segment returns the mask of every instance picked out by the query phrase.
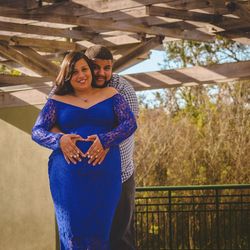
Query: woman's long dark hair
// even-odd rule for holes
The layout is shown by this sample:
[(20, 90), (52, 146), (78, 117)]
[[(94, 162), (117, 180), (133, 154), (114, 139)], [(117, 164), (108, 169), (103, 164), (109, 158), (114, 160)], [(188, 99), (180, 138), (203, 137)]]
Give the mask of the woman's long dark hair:
[(89, 67), (91, 72), (92, 77), (92, 81), (91, 84), (94, 88), (96, 85), (94, 76), (93, 65), (92, 61), (82, 52), (78, 51), (74, 51), (69, 53), (64, 57), (61, 67), (61, 68), (55, 82), (57, 87), (55, 91), (55, 94), (60, 95), (64, 95), (74, 93), (74, 90), (70, 82), (74, 69), (76, 62), (80, 60), (81, 59), (85, 60)]

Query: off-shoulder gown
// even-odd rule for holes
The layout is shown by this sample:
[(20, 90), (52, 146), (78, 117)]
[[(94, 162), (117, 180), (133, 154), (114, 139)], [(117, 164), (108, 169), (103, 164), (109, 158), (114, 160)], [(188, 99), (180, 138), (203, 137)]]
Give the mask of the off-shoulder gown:
[[(109, 250), (109, 235), (114, 212), (119, 200), (121, 189), (121, 165), (119, 148), (118, 144), (131, 135), (136, 130), (136, 122), (133, 114), (124, 98), (119, 93), (115, 95), (96, 104), (86, 109), (52, 99), (49, 99), (40, 113), (34, 126), (32, 132), (32, 139), (41, 145), (52, 149), (53, 151), (49, 158), (49, 174), (50, 188), (54, 204), (60, 239), (61, 250)], [(64, 133), (71, 134), (78, 134), (85, 138), (90, 135), (97, 134), (104, 148), (110, 149), (105, 159), (102, 164), (95, 166), (88, 164), (88, 159), (83, 159), (83, 161), (76, 164), (68, 164), (65, 159), (60, 148), (59, 141), (62, 135), (50, 132), (48, 131), (56, 124)], [(85, 153), (90, 146), (91, 142), (77, 142), (78, 147)]]

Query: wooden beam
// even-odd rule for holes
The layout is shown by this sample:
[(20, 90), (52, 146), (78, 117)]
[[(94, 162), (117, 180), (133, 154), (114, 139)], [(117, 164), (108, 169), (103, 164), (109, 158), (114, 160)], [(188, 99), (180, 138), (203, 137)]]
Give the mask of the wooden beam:
[(238, 18), (232, 18), (232, 20), (228, 19), (224, 19), (224, 21), (217, 24), (216, 25), (221, 28), (225, 30), (233, 29), (250, 28), (250, 13), (249, 9), (245, 6), (238, 3), (237, 1), (233, 0), (229, 1), (219, 0), (209, 0), (214, 8), (214, 11), (218, 11), (217, 10), (221, 4), (225, 4), (224, 5), (230, 15), (230, 13), (237, 17), (238, 15)]
[(0, 64), (1, 64), (6, 66), (7, 68), (12, 69), (19, 71), (22, 75), (33, 76), (38, 76), (38, 74), (31, 70), (11, 60), (6, 60), (8, 61), (0, 62)]
[[(144, 90), (176, 87), (197, 85), (202, 84), (218, 84), (222, 82), (227, 82), (237, 80), (250, 79), (250, 61), (243, 62), (231, 63), (210, 66), (206, 67), (196, 67), (173, 70), (168, 70), (153, 72), (135, 74), (123, 75), (134, 87), (137, 91)], [(51, 89), (51, 85), (48, 85), (42, 82), (35, 84), (32, 83), (32, 79), (36, 80), (36, 78), (30, 78), (30, 89), (21, 86), (18, 92), (18, 86), (3, 87), (6, 93), (0, 93), (0, 107), (20, 106), (42, 104), (46, 102), (46, 97)], [(18, 83), (18, 78), (15, 80), (9, 80)], [(40, 80), (42, 81), (45, 78), (41, 78)], [(27, 78), (25, 81), (29, 81)]]
[[(152, 26), (146, 25), (142, 23), (136, 23), (136, 24), (132, 21), (108, 21), (103, 23), (103, 20), (94, 20), (93, 23), (89, 20), (90, 21), (89, 25), (97, 28), (101, 28), (111, 30), (119, 30), (123, 31), (139, 33), (143, 33), (153, 35), (162, 36), (173, 37), (181, 39), (187, 39), (196, 40), (196, 38), (200, 40), (211, 41), (215, 40), (213, 36), (202, 32), (192, 31), (190, 32), (180, 28), (175, 28), (175, 29), (164, 27), (156, 26)], [(189, 34), (190, 38), (186, 35)], [(83, 26), (83, 23), (79, 24)], [(195, 33), (194, 37), (193, 33)], [(199, 33), (199, 35), (196, 34)]]
[(164, 88), (178, 87), (185, 86), (190, 86), (204, 84), (217, 84), (223, 82), (228, 82), (237, 80), (250, 79), (250, 61), (245, 61), (241, 62), (220, 64), (204, 67), (196, 66), (197, 67), (186, 68), (174, 70), (169, 70), (154, 72), (142, 73), (127, 75), (123, 76), (134, 86), (135, 90), (146, 90)]
[(242, 36), (246, 35), (248, 37), (250, 32), (250, 28), (246, 27), (245, 28), (235, 29), (234, 28), (226, 30), (227, 31), (222, 31), (215, 33), (222, 36), (224, 35), (231, 36), (233, 37), (234, 35), (237, 36)]
[[(154, 35), (172, 37), (182, 39), (189, 39), (194, 40), (196, 37), (200, 39), (202, 35), (202, 39), (208, 41), (213, 41), (214, 37), (208, 34), (202, 32), (198, 35), (195, 33), (193, 36), (192, 32), (180, 29), (174, 29), (176, 30), (171, 29), (154, 26), (149, 26), (141, 24), (135, 25), (125, 21), (118, 21), (98, 19), (89, 18), (81, 17), (50, 15), (45, 14), (43, 15), (35, 14), (37, 15), (29, 14), (30, 13), (14, 10), (7, 9), (0, 11), (0, 15), (7, 15), (13, 17), (29, 19), (33, 20), (33, 19), (42, 21), (58, 23), (70, 24), (77, 25), (85, 27), (90, 27), (94, 29), (115, 30), (127, 31), (129, 32), (144, 33)], [(192, 36), (189, 38), (189, 34)]]
[[(171, 18), (175, 18), (184, 20), (188, 20), (194, 22), (201, 22), (215, 25), (216, 26), (220, 27), (227, 30), (233, 28), (233, 27), (238, 29), (241, 27), (250, 27), (250, 12), (244, 11), (239, 6), (237, 13), (236, 13), (236, 10), (234, 14), (238, 13), (239, 18), (232, 17), (228, 16), (224, 16), (219, 13), (219, 10), (215, 9), (215, 14), (200, 13), (192, 11), (183, 10), (179, 10), (168, 8), (153, 6), (148, 6), (147, 9), (147, 13), (151, 16), (158, 16)], [(246, 21), (242, 21), (242, 17), (244, 20)]]
[(141, 3), (139, 7), (135, 7), (127, 9), (119, 9), (115, 11), (110, 10), (107, 12), (102, 13), (98, 11), (98, 12), (85, 6), (71, 2), (72, 1), (65, 1), (57, 3), (56, 3), (52, 5), (46, 5), (32, 10), (28, 12), (31, 14), (42, 14), (61, 15), (80, 16), (84, 17), (108, 19), (112, 18), (114, 20), (119, 20), (126, 19), (130, 17), (136, 17), (145, 16), (146, 14), (146, 10), (144, 5), (142, 4)]
[(114, 62), (113, 69), (115, 71), (120, 71), (132, 65), (135, 61), (137, 57), (144, 54), (149, 52), (149, 50), (154, 48), (162, 43), (162, 37), (154, 37), (148, 41), (137, 46), (131, 51), (130, 51), (125, 55), (121, 58)]
[[(174, 10), (176, 7), (185, 10), (192, 8), (192, 9), (196, 9), (204, 7), (209, 7), (210, 5), (209, 1), (203, 2), (205, 1), (189, 0), (184, 0), (180, 1), (174, 1), (175, 3), (174, 5), (172, 1), (149, 1), (150, 5), (145, 4), (145, 1), (141, 3), (133, 1), (126, 1), (126, 4), (131, 7), (123, 9), (116, 0), (115, 2), (119, 8), (111, 9), (102, 13), (103, 9), (101, 11), (99, 3), (95, 3), (97, 10), (88, 8), (85, 4), (85, 6), (71, 2), (63, 2), (51, 5), (44, 6), (34, 10), (30, 11), (29, 13), (37, 14), (66, 15), (86, 17), (102, 19), (108, 19), (112, 18), (112, 20), (124, 20), (134, 18), (139, 18), (147, 16), (146, 11), (146, 7), (151, 5), (153, 3), (165, 2), (164, 7), (173, 6), (171, 9)], [(109, 3), (105, 3), (110, 5), (110, 0)], [(94, 1), (91, 2), (94, 4)], [(225, 7), (225, 5), (222, 6)]]
[(43, 48), (47, 48), (59, 50), (83, 50), (87, 48), (78, 44), (73, 42), (69, 42), (63, 41), (41, 39), (31, 38), (22, 37), (16, 36), (12, 36), (0, 35), (0, 40), (7, 41), (10, 45), (23, 46), (38, 48), (40, 47)]
[[(158, 16), (175, 18), (199, 22), (210, 23), (215, 25), (225, 30), (230, 29), (250, 28), (250, 11), (245, 5), (237, 3), (233, 9), (228, 8), (228, 3), (234, 2), (236, 1), (212, 0), (208, 0), (206, 5), (210, 8), (205, 8), (205, 11), (209, 12), (209, 14), (201, 13), (196, 12), (178, 8), (178, 9), (155, 6), (147, 6), (148, 14), (154, 16)], [(230, 15), (224, 16), (222, 15), (233, 13), (240, 18), (231, 17)], [(167, 6), (173, 7), (173, 4), (167, 4)]]
[[(16, 107), (27, 106), (43, 104), (46, 102), (48, 95), (51, 90), (51, 87), (47, 86), (44, 84), (46, 86), (42, 86), (37, 89), (32, 89), (22, 88), (20, 92), (19, 90), (14, 88), (13, 91), (7, 92), (0, 92), (0, 110), (1, 108), (10, 107)], [(38, 113), (40, 111), (36, 108), (33, 109)], [(2, 120), (6, 117), (1, 117)], [(8, 121), (10, 124), (12, 123)]]
[(245, 28), (241, 29), (233, 29), (225, 31), (219, 32), (216, 33), (216, 34), (238, 42), (246, 45), (250, 45), (250, 28)]
[(35, 0), (25, 0), (22, 2), (26, 2), (26, 6), (24, 7), (27, 9), (32, 9), (40, 7), (40, 2), (42, 1), (37, 0), (39, 1)]
[(15, 6), (15, 8), (17, 8), (30, 9), (39, 7), (39, 1), (33, 0), (21, 0), (23, 1), (17, 0), (7, 0), (9, 1), (4, 0), (0, 0), (0, 6), (6, 6), (11, 7)]
[(51, 77), (49, 78), (54, 79), (54, 75), (52, 75), (45, 69), (41, 67), (36, 65), (32, 60), (21, 53), (15, 49), (7, 45), (5, 42), (1, 41), (0, 42), (0, 51), (3, 55), (12, 60), (30, 69), (38, 74), (42, 76)]
[(43, 0), (43, 2), (51, 3), (55, 3), (67, 1), (68, 0)]
[(41, 14), (62, 15), (80, 17), (85, 17), (97, 19), (108, 19), (116, 21), (125, 20), (144, 18), (148, 17), (147, 11), (146, 10), (146, 6), (140, 3), (138, 7), (134, 7), (126, 9), (118, 9), (114, 11), (111, 10), (107, 12), (101, 12), (92, 10), (84, 6), (70, 2), (61, 2), (63, 3), (59, 3), (51, 5), (44, 6), (34, 10), (28, 12), (31, 14)]
[(63, 1), (55, 3), (51, 5), (45, 5), (33, 10), (29, 11), (30, 13), (37, 14), (51, 14), (62, 15), (81, 16), (85, 16), (96, 13), (96, 11), (90, 9), (85, 6), (74, 3), (71, 1), (66, 1)]
[(14, 46), (14, 48), (23, 54), (23, 55), (32, 60), (32, 62), (38, 66), (40, 66), (48, 71), (50, 75), (56, 77), (60, 69), (60, 67), (49, 61), (49, 60), (42, 56), (34, 50), (33, 49), (28, 47)]
[(223, 19), (227, 19), (230, 20), (233, 18), (227, 17), (223, 17), (222, 15), (218, 14), (213, 14), (201, 13), (192, 11), (176, 9), (171, 8), (167, 8), (155, 6), (147, 6), (147, 14), (151, 16), (158, 16), (171, 18), (183, 20), (197, 21), (200, 22), (217, 23), (223, 21)]
[(152, 0), (137, 1), (129, 0), (123, 1), (125, 0), (111, 0), (107, 1), (99, 0), (91, 0), (93, 1), (85, 0), (70, 0), (73, 2), (88, 8), (89, 9), (99, 13), (101, 13), (113, 11), (120, 10), (137, 7), (145, 5), (149, 5), (159, 3), (165, 2), (169, 2), (169, 0), (168, 1)]
[(93, 1), (85, 0), (70, 0), (73, 2), (88, 8), (89, 9), (99, 13), (103, 13), (113, 11), (121, 10), (138, 7), (148, 5), (159, 4), (164, 3), (169, 5), (173, 7), (186, 8), (194, 8), (192, 9), (198, 8), (202, 8), (209, 7), (210, 1), (188, 0), (174, 0), (176, 1), (170, 0), (146, 0), (142, 1), (126, 0), (127, 1), (121, 0), (110, 0), (106, 1), (100, 0), (91, 0)]
[(139, 37), (137, 34), (134, 34), (130, 35), (122, 35), (106, 37), (102, 36), (96, 37), (88, 41), (97, 44), (101, 44), (108, 47), (112, 47), (130, 44), (132, 45), (140, 43)]
[[(224, 0), (208, 0), (204, 1), (196, 0), (174, 0), (166, 2), (165, 1), (160, 4), (161, 5), (164, 7), (168, 7), (176, 9), (184, 10), (201, 9), (205, 9), (210, 8), (214, 6), (214, 2), (212, 1), (217, 1), (217, 8), (224, 8)], [(163, 3), (165, 4), (162, 4)]]
[(129, 19), (146, 17), (147, 16), (146, 11), (146, 6), (141, 6), (137, 7), (126, 9), (121, 10), (121, 9), (115, 11), (103, 12), (105, 13), (96, 12), (96, 11), (92, 14), (86, 15), (82, 14), (81, 16), (89, 17), (91, 18), (110, 19), (117, 21), (125, 20)]
[(226, 4), (227, 9), (228, 7), (228, 11), (238, 16), (243, 19), (247, 22), (250, 23), (250, 11), (246, 8), (247, 7), (243, 5), (238, 3), (239, 2), (235, 1), (230, 0), (232, 1), (227, 1)]
[(38, 83), (42, 83), (51, 82), (51, 79), (47, 77), (40, 77), (22, 76), (5, 75), (1, 75), (0, 73), (0, 85), (1, 87), (5, 86), (9, 86), (16, 85), (14, 86), (23, 85), (30, 85), (30, 86), (38, 84)]
[(29, 34), (45, 35), (46, 36), (69, 38), (80, 40), (88, 39), (92, 39), (97, 34), (92, 33), (92, 34), (82, 31), (80, 31), (72, 29), (62, 29), (46, 27), (37, 26), (37, 25), (22, 24), (7, 22), (1, 22), (0, 20), (0, 30), (5, 31), (19, 32)]

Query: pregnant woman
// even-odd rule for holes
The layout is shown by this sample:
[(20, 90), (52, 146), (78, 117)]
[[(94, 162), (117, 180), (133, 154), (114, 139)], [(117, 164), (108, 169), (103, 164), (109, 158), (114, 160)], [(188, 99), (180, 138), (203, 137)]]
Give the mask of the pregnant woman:
[[(96, 87), (93, 76), (93, 70), (91, 62), (82, 52), (70, 52), (64, 59), (56, 81), (57, 88), (54, 95), (48, 100), (38, 117), (32, 131), (32, 139), (41, 145), (54, 150), (49, 158), (49, 177), (51, 193), (53, 199), (59, 232), (61, 250), (109, 250), (109, 235), (114, 212), (120, 197), (121, 187), (121, 165), (120, 154), (118, 145), (136, 130), (136, 121), (125, 99), (112, 87), (100, 88)], [(60, 142), (70, 134), (76, 134), (81, 139), (76, 143), (84, 154), (81, 161), (75, 164), (66, 161), (60, 147)], [(103, 162), (95, 167), (88, 163), (90, 157), (95, 157), (109, 147), (109, 151)], [(49, 131), (56, 125), (63, 133), (53, 133)], [(98, 139), (94, 146), (89, 138), (94, 137)], [(72, 157), (80, 158), (79, 154)]]

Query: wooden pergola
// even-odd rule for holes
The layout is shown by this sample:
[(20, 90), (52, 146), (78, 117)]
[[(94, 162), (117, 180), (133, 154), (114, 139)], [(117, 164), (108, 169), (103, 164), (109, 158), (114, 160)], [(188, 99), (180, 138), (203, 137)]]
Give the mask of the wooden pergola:
[[(162, 42), (180, 39), (214, 42), (216, 34), (250, 46), (250, 0), (167, 0), (163, 1), (151, 0), (45, 0), (10, 0), (6, 1), (0, 0), (0, 64), (5, 65), (9, 68), (17, 69), (22, 72), (22, 76), (0, 75), (0, 106), (4, 107), (43, 103), (54, 79), (57, 74), (59, 67), (56, 63), (62, 59), (65, 52), (71, 50), (84, 50), (93, 44), (101, 44), (107, 46), (113, 52), (115, 60), (114, 65), (114, 71), (118, 72), (131, 66), (147, 58), (150, 49), (162, 49)], [(240, 79), (250, 79), (250, 61), (223, 64), (206, 67), (198, 67), (125, 75), (136, 90), (142, 90), (223, 82)]]

